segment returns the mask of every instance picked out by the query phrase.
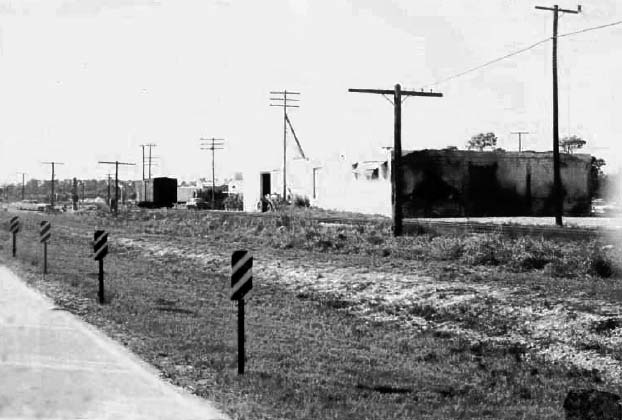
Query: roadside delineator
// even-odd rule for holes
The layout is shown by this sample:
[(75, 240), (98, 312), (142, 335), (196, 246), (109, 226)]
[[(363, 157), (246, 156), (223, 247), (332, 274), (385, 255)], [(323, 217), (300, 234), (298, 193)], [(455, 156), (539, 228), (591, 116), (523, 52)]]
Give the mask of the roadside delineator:
[(108, 252), (108, 247), (107, 243), (108, 233), (103, 230), (96, 230), (94, 234), (94, 240), (93, 244), (94, 250), (94, 259), (99, 261), (99, 266), (98, 279), (99, 281), (98, 298), (100, 304), (104, 304), (104, 278), (103, 261)]
[(16, 236), (20, 229), (20, 225), (19, 218), (18, 216), (15, 216), (10, 219), (9, 228), (10, 233), (12, 233), (12, 256), (16, 258)]
[(238, 375), (244, 374), (245, 357), (244, 317), (244, 297), (252, 288), (252, 269), (253, 259), (249, 252), (245, 250), (233, 251), (231, 262), (232, 267), (231, 284), (232, 291), (231, 300), (237, 300), (238, 304)]
[(40, 242), (43, 243), (44, 260), (43, 269), (43, 274), (47, 274), (47, 243), (51, 236), (51, 223), (48, 221), (40, 221)]

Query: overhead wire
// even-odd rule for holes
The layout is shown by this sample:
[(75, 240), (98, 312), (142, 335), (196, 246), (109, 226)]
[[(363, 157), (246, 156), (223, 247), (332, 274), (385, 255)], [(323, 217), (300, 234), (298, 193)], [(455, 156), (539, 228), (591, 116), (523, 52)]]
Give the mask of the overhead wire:
[[(552, 37), (547, 37), (528, 46), (494, 59), (477, 66), (447, 77), (432, 83), (423, 86), (423, 88), (427, 88), (438, 85), (463, 76), (481, 69), (506, 59), (530, 50), (552, 39)], [(557, 38), (561, 38), (596, 30), (614, 26), (622, 24), (622, 20), (621, 20), (610, 23), (586, 28), (575, 31), (562, 34), (557, 36)]]
[(475, 67), (466, 70), (456, 74), (437, 81), (423, 86), (425, 88), (438, 85), (473, 72), (498, 62), (511, 57), (527, 51), (532, 49), (550, 40), (552, 37), (548, 37), (528, 46), (512, 52), (505, 55), (489, 61)]

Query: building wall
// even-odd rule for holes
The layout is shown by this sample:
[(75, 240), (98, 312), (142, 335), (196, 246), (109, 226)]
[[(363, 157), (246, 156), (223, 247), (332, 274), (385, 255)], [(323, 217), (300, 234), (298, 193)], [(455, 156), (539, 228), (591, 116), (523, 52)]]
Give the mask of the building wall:
[[(368, 180), (363, 172), (353, 169), (352, 163), (339, 159), (327, 161), (322, 163), (299, 159), (288, 162), (287, 173), (288, 196), (292, 197), (299, 196), (308, 198), (312, 205), (327, 209), (387, 215), (391, 214), (391, 192), (390, 175), (385, 162), (378, 171), (378, 178)], [(245, 173), (244, 194), (243, 198), (245, 211), (256, 211), (260, 195), (260, 179), (261, 173), (270, 173), (271, 181), (271, 192), (282, 196), (282, 170), (271, 170), (262, 171), (257, 169)]]
[[(405, 217), (511, 216), (528, 215), (541, 216), (550, 216), (554, 215), (552, 153), (519, 152), (488, 152), (433, 150), (425, 150), (403, 153), (403, 208)], [(288, 195), (308, 197), (312, 205), (322, 208), (391, 216), (391, 171), (387, 162), (361, 162), (355, 165), (343, 159), (336, 159), (320, 163), (303, 160), (288, 161)], [(591, 156), (579, 154), (575, 155), (561, 154), (561, 174), (564, 191), (564, 212), (570, 215), (589, 215), (591, 201), (590, 180)], [(261, 169), (245, 173), (244, 207), (245, 211), (254, 211), (259, 200), (260, 177)], [(282, 194), (282, 170), (271, 170), (271, 193)]]
[[(553, 192), (553, 170), (552, 153), (519, 152), (484, 152), (466, 151), (424, 150), (409, 153), (403, 156), (404, 179), (405, 217), (498, 216), (527, 215), (542, 216), (552, 216), (554, 211)], [(575, 215), (589, 215), (591, 197), (590, 186), (590, 175), (591, 157), (587, 155), (575, 155), (561, 154), (561, 175), (564, 194), (564, 213)]]

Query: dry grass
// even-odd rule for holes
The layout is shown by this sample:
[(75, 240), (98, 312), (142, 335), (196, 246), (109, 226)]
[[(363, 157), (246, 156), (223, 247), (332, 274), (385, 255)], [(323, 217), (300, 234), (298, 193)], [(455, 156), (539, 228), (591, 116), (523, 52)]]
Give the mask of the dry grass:
[[(593, 297), (622, 300), (622, 287), (616, 282), (620, 261), (615, 249), (600, 243), (562, 243), (529, 239), (509, 240), (496, 236), (390, 238), (388, 222), (379, 220), (353, 227), (325, 225), (310, 220), (304, 213), (285, 212), (272, 219), (193, 212), (139, 211), (117, 221), (101, 216), (76, 217), (69, 215), (53, 216), (53, 242), (50, 248), (50, 274), (43, 280), (39, 274), (41, 254), (33, 229), (41, 216), (25, 214), (26, 228), (20, 237), (19, 255), (15, 262), (8, 256), (8, 233), (0, 232), (1, 258), (57, 300), (58, 304), (94, 323), (160, 369), (168, 379), (216, 402), (235, 419), (406, 419), (419, 418), (562, 419), (561, 404), (569, 387), (601, 387), (620, 392), (620, 386), (608, 382), (597, 372), (545, 360), (528, 346), (504, 341), (475, 340), (438, 326), (452, 323), (484, 334), (502, 336), (517, 325), (493, 311), (495, 300), (482, 295), (480, 300), (449, 307), (389, 301), (365, 302), (372, 312), (424, 318), (434, 327), (423, 330), (406, 323), (358, 315), (353, 297), (379, 285), (370, 274), (368, 283), (351, 281), (352, 290), (324, 292), (313, 284), (296, 290), (282, 268), (257, 269), (247, 309), (248, 373), (241, 378), (235, 374), (235, 307), (228, 298), (227, 254), (238, 247), (252, 248), (258, 259), (282, 265), (322, 267), (327, 276), (336, 270), (354, 274), (355, 270), (381, 270), (398, 274), (416, 270), (440, 281), (506, 285), (520, 282), (527, 288), (538, 286), (544, 295), (560, 289), (575, 296), (587, 279)], [(89, 241), (95, 228), (111, 229), (111, 252), (106, 262), (107, 305), (96, 305), (96, 263), (90, 259)], [(602, 336), (617, 330), (619, 325), (600, 321), (593, 326)], [(599, 350), (612, 353), (606, 346)]]

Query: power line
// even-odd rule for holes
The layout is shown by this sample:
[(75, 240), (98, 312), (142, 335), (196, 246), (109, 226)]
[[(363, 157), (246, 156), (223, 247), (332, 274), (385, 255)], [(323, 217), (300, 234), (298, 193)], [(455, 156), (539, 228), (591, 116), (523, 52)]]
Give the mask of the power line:
[[(435, 86), (468, 74), (481, 69), (498, 62), (530, 50), (552, 39), (550, 36), (549, 38), (543, 39), (528, 46), (512, 52), (474, 67), (429, 84), (423, 86), (428, 87)], [(582, 33), (614, 26), (622, 24), (622, 20), (610, 23), (596, 26), (558, 35), (558, 38), (566, 37)]]
[(489, 61), (483, 64), (469, 69), (448, 77), (435, 82), (424, 86), (425, 87), (429, 87), (438, 85), (473, 72), (498, 62), (511, 57), (527, 51), (532, 49), (550, 40), (552, 38), (548, 37), (537, 42), (531, 45), (507, 54), (503, 56)]
[(576, 31), (558, 35), (558, 38), (569, 36), (591, 31), (608, 27), (610, 27), (622, 24), (622, 20), (618, 21), (607, 24), (597, 26), (586, 28)]

